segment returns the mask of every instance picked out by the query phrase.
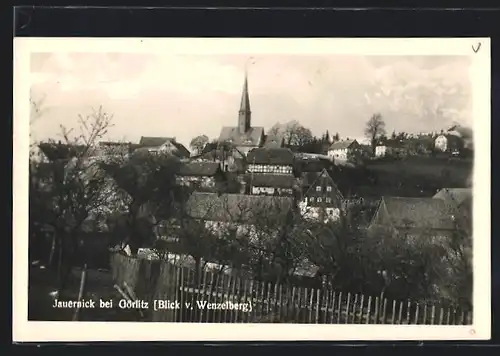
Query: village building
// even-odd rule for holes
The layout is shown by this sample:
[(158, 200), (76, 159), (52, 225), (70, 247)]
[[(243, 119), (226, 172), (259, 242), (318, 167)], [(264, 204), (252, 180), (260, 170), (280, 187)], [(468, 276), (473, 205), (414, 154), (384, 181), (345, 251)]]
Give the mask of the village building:
[(190, 158), (190, 152), (185, 146), (178, 142), (172, 137), (146, 137), (142, 136), (140, 140), (139, 144), (135, 145), (135, 151), (141, 151), (153, 153), (161, 153), (170, 154), (182, 159)]
[(322, 220), (326, 222), (338, 220), (343, 210), (344, 200), (342, 194), (326, 169), (324, 169), (320, 172), (303, 172), (302, 179), (303, 194), (299, 204), (300, 212), (304, 218)]
[(250, 188), (250, 194), (257, 195), (267, 195), (290, 196), (294, 196), (294, 193), (298, 191), (299, 187), (297, 180), (293, 175), (275, 174), (255, 174), (251, 173), (247, 175), (248, 184)]
[(262, 147), (269, 148), (283, 148), (284, 146), (284, 137), (281, 135), (266, 135), (264, 141), (264, 146)]
[(224, 172), (232, 172), (238, 174), (244, 174), (246, 171), (246, 160), (242, 154), (238, 152), (236, 148), (232, 148), (222, 147), (217, 143), (208, 143), (203, 150), (200, 155), (191, 157), (190, 161), (195, 162), (216, 162), (220, 164), (221, 168)]
[(223, 127), (218, 140), (221, 143), (226, 142), (237, 148), (239, 153), (240, 152), (245, 156), (252, 148), (261, 147), (264, 143), (264, 127), (252, 127), (251, 122), (251, 113), (247, 78), (245, 75), (245, 78), (242, 95), (238, 117), (238, 125), (235, 127)]
[(262, 237), (262, 234), (271, 235), (282, 233), (290, 226), (289, 222), (294, 212), (294, 199), (289, 197), (263, 196), (236, 194), (220, 194), (212, 193), (194, 192), (189, 198), (186, 205), (186, 213), (188, 217), (200, 221), (204, 221), (205, 227), (218, 236), (223, 238), (225, 234), (234, 232), (240, 237), (245, 237), (250, 240)]
[(456, 155), (460, 154), (464, 147), (464, 142), (462, 138), (458, 136), (447, 134), (442, 134), (437, 136), (434, 142), (434, 146), (437, 151), (449, 153)]
[(225, 177), (223, 172), (219, 164), (215, 162), (183, 162), (180, 166), (176, 176), (176, 182), (180, 185), (192, 187), (198, 189), (212, 189), (216, 188), (216, 184), (224, 181)]
[(449, 209), (453, 219), (460, 224), (463, 229), (472, 232), (472, 220), (473, 216), (472, 203), (472, 188), (443, 188), (436, 193), (433, 197), (435, 199), (439, 199), (443, 200)]
[(402, 140), (390, 139), (383, 142), (379, 142), (375, 149), (375, 157), (402, 157), (407, 156), (408, 152), (407, 148)]
[(248, 152), (246, 161), (248, 165), (247, 168), (247, 173), (266, 174), (294, 175), (294, 167), (295, 159), (294, 154), (289, 148), (254, 148)]
[(355, 140), (346, 139), (348, 140), (339, 141), (334, 143), (329, 147), (328, 151), (328, 155), (331, 159), (341, 161), (347, 161), (350, 157), (351, 154), (355, 154), (360, 147), (359, 143)]
[(442, 199), (429, 198), (401, 197), (392, 197), (384, 196), (381, 199), (368, 230), (370, 234), (378, 235), (382, 231), (395, 238), (406, 239), (406, 242), (413, 243), (417, 242), (442, 243), (453, 237), (457, 230), (457, 226), (450, 210)]

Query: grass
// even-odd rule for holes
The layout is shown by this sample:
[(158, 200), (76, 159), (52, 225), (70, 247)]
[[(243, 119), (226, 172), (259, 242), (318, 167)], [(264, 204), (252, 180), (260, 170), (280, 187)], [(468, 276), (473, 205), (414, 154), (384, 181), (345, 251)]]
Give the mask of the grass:
[[(111, 273), (107, 271), (88, 269), (84, 297), (84, 298), (99, 301), (100, 297), (104, 300), (113, 300), (114, 308), (110, 309), (97, 308), (93, 309), (81, 309), (79, 321), (138, 321), (138, 313), (134, 310), (122, 310), (117, 308), (118, 302), (122, 298), (114, 288), (114, 284), (112, 278)], [(56, 289), (56, 279), (53, 272), (49, 269), (42, 269), (37, 266), (31, 266), (29, 280), (28, 307), (28, 320), (49, 321), (68, 321), (72, 320), (74, 309), (53, 308), (53, 298), (48, 294)], [(71, 274), (67, 289), (59, 297), (60, 300), (77, 300), (81, 273), (81, 269), (74, 268)]]

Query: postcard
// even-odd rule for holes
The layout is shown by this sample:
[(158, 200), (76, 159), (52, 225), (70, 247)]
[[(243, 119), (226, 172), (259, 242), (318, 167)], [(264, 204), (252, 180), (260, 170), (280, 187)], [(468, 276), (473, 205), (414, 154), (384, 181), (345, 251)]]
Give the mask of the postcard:
[(491, 331), (490, 298), (490, 38), (304, 38), (300, 39), (212, 38), (14, 38), (13, 307), (13, 341), (262, 341), (387, 340), (489, 340)]

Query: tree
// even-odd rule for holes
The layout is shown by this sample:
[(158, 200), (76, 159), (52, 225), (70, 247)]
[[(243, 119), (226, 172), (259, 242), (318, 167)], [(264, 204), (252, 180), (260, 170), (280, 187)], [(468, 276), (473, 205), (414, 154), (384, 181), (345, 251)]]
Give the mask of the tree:
[(121, 231), (125, 236), (121, 237), (123, 243), (128, 244), (133, 255), (137, 255), (138, 249), (149, 243), (153, 243), (156, 238), (154, 228), (160, 221), (167, 221), (175, 216), (176, 203), (184, 199), (184, 188), (176, 185), (176, 176), (180, 163), (178, 158), (170, 155), (154, 154), (147, 152), (137, 152), (123, 162), (102, 163), (102, 167), (115, 182), (119, 190), (127, 194), (126, 204), (123, 225), (127, 227)]
[(99, 214), (101, 207), (106, 204), (109, 198), (109, 192), (105, 191), (106, 176), (99, 168), (96, 160), (92, 156), (98, 140), (103, 137), (111, 126), (112, 116), (103, 111), (102, 107), (87, 116), (79, 115), (79, 132), (72, 136), (73, 129), (68, 129), (61, 125), (63, 142), (51, 141), (38, 145), (49, 159), (49, 163), (40, 163), (38, 168), (31, 171), (31, 179), (38, 182), (32, 185), (34, 196), (38, 195), (42, 200), (35, 203), (36, 199), (30, 200), (31, 219), (41, 225), (50, 227), (53, 233), (53, 243), (49, 259), (50, 263), (53, 255), (57, 257), (56, 263), (59, 288), (63, 290), (72, 266), (78, 255), (79, 249), (78, 241), (83, 224), (88, 219)]
[(275, 135), (281, 135), (285, 141), (285, 145), (290, 146), (300, 146), (312, 140), (313, 136), (310, 129), (303, 127), (299, 122), (294, 120), (284, 124), (276, 123), (269, 131), (270, 134)]
[(190, 145), (190, 146), (196, 153), (197, 154), (201, 154), (205, 146), (209, 141), (209, 138), (205, 135), (199, 135), (191, 140)]
[(372, 154), (375, 155), (375, 151), (377, 140), (380, 136), (385, 134), (385, 123), (382, 118), (381, 114), (376, 113), (368, 121), (366, 125), (365, 131), (365, 135), (370, 139), (372, 150)]

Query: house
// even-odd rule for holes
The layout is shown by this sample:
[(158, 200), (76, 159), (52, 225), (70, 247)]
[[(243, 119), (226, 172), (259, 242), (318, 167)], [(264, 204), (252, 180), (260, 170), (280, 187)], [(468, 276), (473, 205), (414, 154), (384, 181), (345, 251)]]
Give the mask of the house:
[(224, 175), (219, 164), (215, 162), (182, 162), (176, 175), (177, 184), (186, 186), (190, 186), (198, 188), (215, 188), (217, 183), (224, 181)]
[(368, 230), (370, 234), (376, 234), (382, 231), (390, 233), (393, 237), (406, 238), (407, 242), (414, 242), (418, 241), (422, 238), (428, 239), (431, 243), (441, 242), (452, 237), (457, 230), (457, 226), (449, 209), (442, 199), (429, 198), (389, 197), (384, 195), (381, 199)]
[(350, 155), (355, 153), (360, 147), (360, 146), (356, 139), (352, 140), (346, 139), (348, 140), (339, 141), (334, 143), (329, 147), (328, 151), (328, 155), (330, 159), (342, 161), (347, 161), (350, 157)]
[(219, 136), (218, 142), (222, 143), (226, 142), (232, 145), (238, 149), (238, 151), (245, 155), (253, 148), (260, 147), (264, 144), (264, 127), (252, 127), (251, 122), (251, 114), (247, 78), (245, 75), (245, 78), (242, 95), (238, 117), (238, 125), (235, 127), (223, 127)]
[(282, 232), (288, 228), (290, 219), (294, 212), (294, 200), (290, 197), (262, 196), (254, 195), (232, 194), (223, 194), (194, 192), (187, 201), (186, 208), (186, 215), (190, 218), (205, 222), (205, 227), (217, 235), (221, 237), (232, 230), (240, 236), (247, 236), (249, 239), (261, 237), (265, 230), (266, 236), (276, 234)]
[(268, 195), (291, 196), (297, 191), (299, 186), (297, 180), (293, 175), (275, 174), (255, 174), (251, 173), (246, 175), (251, 194), (256, 195)]
[(247, 170), (248, 173), (277, 174), (293, 175), (295, 159), (294, 154), (289, 148), (254, 148), (248, 152), (246, 160), (248, 165)]
[(197, 156), (191, 157), (191, 161), (196, 162), (216, 162), (220, 164), (221, 168), (224, 172), (232, 172), (242, 174), (246, 172), (246, 161), (243, 154), (239, 153), (236, 148), (229, 149), (225, 148), (213, 143), (208, 143), (205, 147), (201, 154)]
[(302, 216), (312, 219), (323, 219), (325, 222), (339, 219), (342, 210), (344, 198), (330, 175), (326, 169), (324, 169), (320, 172), (305, 172), (302, 176), (302, 185), (303, 193), (299, 205)]
[(442, 199), (445, 203), (453, 213), (452, 213), (455, 220), (461, 223), (463, 228), (470, 232), (472, 228), (472, 219), (473, 215), (472, 206), (472, 188), (443, 188), (436, 193), (433, 197), (435, 199)]
[(434, 146), (436, 150), (442, 152), (446, 152), (454, 154), (460, 154), (464, 147), (464, 140), (460, 137), (454, 135), (446, 134), (442, 134), (437, 136), (434, 142)]
[(116, 156), (127, 157), (132, 151), (134, 147), (131, 142), (118, 142), (106, 141), (102, 141), (98, 143), (97, 149), (92, 153), (96, 156), (105, 157), (111, 157)]
[(189, 158), (190, 154), (189, 150), (183, 145), (181, 143), (177, 142), (175, 138), (171, 137), (146, 137), (142, 136), (140, 140), (139, 144), (135, 146), (136, 150), (146, 151), (153, 153), (168, 153), (176, 156), (180, 158)]
[(461, 138), (464, 142), (464, 148), (467, 149), (473, 149), (473, 132), (470, 128), (459, 125), (455, 125), (453, 126), (447, 130), (447, 134), (456, 136)]
[(284, 147), (284, 137), (281, 135), (265, 135), (264, 143), (263, 147), (268, 148), (280, 148)]
[(383, 142), (379, 142), (375, 149), (375, 157), (383, 157), (387, 156), (398, 157), (402, 157), (407, 155), (408, 151), (403, 141), (395, 139), (390, 139)]

